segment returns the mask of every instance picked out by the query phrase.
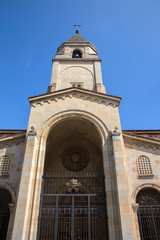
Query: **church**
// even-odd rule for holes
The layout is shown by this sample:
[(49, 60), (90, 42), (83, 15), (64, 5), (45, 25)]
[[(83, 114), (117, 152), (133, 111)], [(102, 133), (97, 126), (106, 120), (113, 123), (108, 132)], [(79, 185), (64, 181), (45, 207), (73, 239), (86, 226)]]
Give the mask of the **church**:
[(29, 97), (29, 102), (31, 107), (27, 130), (0, 130), (0, 240), (6, 240), (141, 240), (160, 240), (160, 130), (122, 130), (119, 113), (120, 97), (107, 94), (103, 83), (101, 69), (101, 62), (96, 47), (80, 35), (77, 29), (75, 34), (67, 41), (58, 47), (56, 56), (53, 60), (51, 80), (47, 93), (35, 96)]

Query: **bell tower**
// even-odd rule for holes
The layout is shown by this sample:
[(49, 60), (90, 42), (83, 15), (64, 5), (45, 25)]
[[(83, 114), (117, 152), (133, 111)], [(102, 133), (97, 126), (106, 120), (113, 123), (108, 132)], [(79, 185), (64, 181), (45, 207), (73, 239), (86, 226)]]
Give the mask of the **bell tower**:
[(105, 88), (102, 82), (101, 65), (101, 60), (98, 56), (96, 47), (86, 40), (80, 35), (77, 29), (75, 35), (71, 37), (68, 41), (64, 42), (57, 50), (56, 57), (52, 59), (53, 63), (52, 73), (50, 86), (48, 88), (48, 93), (67, 88), (76, 87), (102, 93), (106, 93)]

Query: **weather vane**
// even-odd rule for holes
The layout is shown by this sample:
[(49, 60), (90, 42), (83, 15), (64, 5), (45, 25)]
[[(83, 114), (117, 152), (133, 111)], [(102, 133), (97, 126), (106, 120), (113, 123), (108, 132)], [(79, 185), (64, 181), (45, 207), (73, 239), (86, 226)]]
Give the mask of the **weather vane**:
[(73, 26), (76, 27), (76, 33), (79, 33), (78, 27), (80, 27), (82, 26), (77, 24)]

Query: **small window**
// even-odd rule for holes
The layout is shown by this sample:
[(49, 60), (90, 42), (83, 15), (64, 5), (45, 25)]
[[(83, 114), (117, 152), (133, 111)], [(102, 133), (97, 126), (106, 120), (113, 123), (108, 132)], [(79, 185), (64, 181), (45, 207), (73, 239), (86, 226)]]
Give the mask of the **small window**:
[(10, 173), (11, 161), (11, 157), (7, 155), (4, 155), (0, 157), (0, 175), (3, 176), (11, 174)]
[(82, 58), (82, 54), (81, 51), (77, 50), (74, 50), (72, 56), (72, 58)]
[(81, 88), (83, 88), (83, 83), (81, 82), (73, 82), (75, 83), (72, 82), (70, 83), (72, 87)]
[(137, 164), (138, 168), (138, 172), (139, 176), (153, 176), (153, 170), (152, 172), (151, 162), (149, 158), (147, 156), (141, 155), (138, 159)]

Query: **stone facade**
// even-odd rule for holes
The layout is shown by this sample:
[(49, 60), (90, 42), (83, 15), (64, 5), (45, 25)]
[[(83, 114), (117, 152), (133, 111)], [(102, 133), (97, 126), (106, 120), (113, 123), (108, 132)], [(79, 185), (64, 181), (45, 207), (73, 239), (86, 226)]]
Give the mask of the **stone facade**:
[[(160, 192), (160, 146), (159, 131), (157, 130), (148, 133), (147, 131), (122, 131), (119, 116), (119, 105), (122, 98), (106, 94), (102, 81), (101, 68), (101, 61), (98, 57), (97, 50), (91, 43), (86, 41), (77, 33), (67, 42), (65, 42), (58, 48), (56, 57), (53, 61), (53, 68), (50, 86), (48, 88), (48, 93), (29, 98), (31, 109), (27, 131), (17, 130), (14, 131), (4, 130), (0, 132), (0, 156), (9, 155), (12, 159), (10, 174), (7, 176), (0, 176), (0, 189), (4, 189), (8, 190), (11, 196), (12, 200), (10, 204), (10, 216), (6, 240), (37, 240), (38, 219), (40, 212), (40, 201), (42, 189), (42, 176), (47, 172), (67, 174), (72, 170), (78, 170), (82, 176), (88, 172), (103, 172), (105, 177), (106, 207), (106, 211), (108, 218), (108, 231), (109, 239), (116, 240), (140, 239), (140, 237), (137, 214), (138, 205), (136, 201), (136, 197), (139, 191), (144, 188), (152, 188)], [(146, 156), (150, 162), (153, 174), (141, 176), (138, 171), (138, 158), (141, 156)], [(73, 58), (73, 54), (75, 50), (80, 52), (82, 58)], [(79, 162), (79, 155), (88, 156), (86, 162)], [(80, 149), (76, 155), (72, 150), (72, 146), (76, 149)], [(66, 165), (61, 161), (63, 153), (65, 156)]]

